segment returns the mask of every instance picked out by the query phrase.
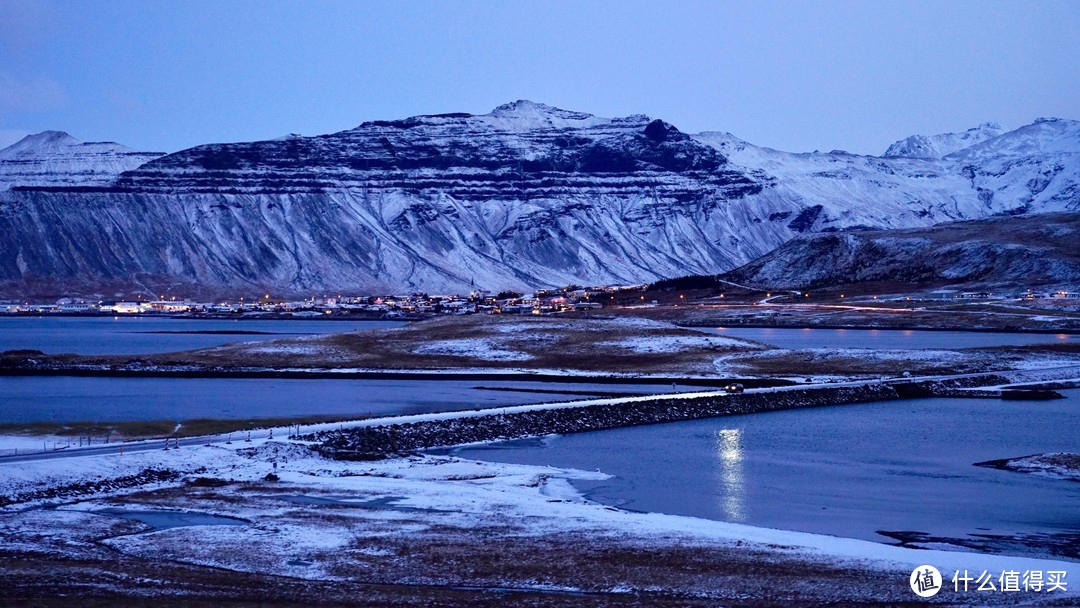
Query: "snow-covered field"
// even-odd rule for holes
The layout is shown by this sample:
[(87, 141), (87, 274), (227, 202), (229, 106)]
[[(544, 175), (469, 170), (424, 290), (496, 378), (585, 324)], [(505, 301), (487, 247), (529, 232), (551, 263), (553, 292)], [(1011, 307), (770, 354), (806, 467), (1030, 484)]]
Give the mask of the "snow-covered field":
[[(908, 547), (655, 513), (631, 512), (586, 501), (570, 482), (603, 482), (605, 472), (481, 462), (448, 456), (424, 455), (360, 462), (330, 460), (310, 450), (305, 442), (286, 440), (288, 429), (256, 431), (250, 441), (204, 444), (202, 440), (164, 451), (154, 442), (149, 450), (81, 456), (77, 447), (23, 462), (0, 462), (0, 556), (67, 555), (73, 559), (105, 546), (127, 559), (207, 567), (254, 576), (286, 577), (318, 584), (365, 582), (597, 593), (655, 593), (722, 600), (746, 592), (746, 581), (733, 583), (729, 573), (685, 579), (672, 573), (687, 558), (708, 572), (730, 568), (765, 569), (761, 585), (794, 584), (786, 598), (811, 594), (815, 601), (908, 601), (907, 577), (916, 566), (932, 564), (949, 578), (953, 572), (1041, 571), (1080, 575), (1075, 562), (957, 551), (958, 547), (912, 543)], [(942, 594), (951, 603), (1075, 601), (1076, 586), (1063, 592), (1014, 595)], [(616, 560), (659, 560), (669, 565), (625, 573), (606, 561), (584, 569), (580, 565), (602, 558)], [(451, 416), (476, 416), (478, 411), (358, 421), (352, 425), (388, 424)], [(1016, 380), (1076, 373), (1071, 369), (1012, 373)], [(841, 592), (813, 582), (821, 572), (848, 583)], [(122, 518), (169, 518), (181, 513), (181, 523), (153, 526)], [(509, 564), (484, 566), (491, 555), (506, 553)], [(304, 433), (338, 427), (328, 423), (302, 428)], [(548, 404), (498, 410), (568, 406)]]
[[(778, 560), (807, 560), (874, 572), (884, 579), (904, 580), (914, 567), (928, 563), (949, 574), (956, 570), (1000, 572), (1006, 570), (1066, 571), (1074, 578), (1080, 575), (1077, 563), (935, 550), (918, 550), (863, 541), (650, 513), (634, 513), (587, 502), (570, 486), (570, 480), (604, 480), (604, 473), (480, 462), (440, 456), (418, 456), (375, 462), (342, 462), (325, 459), (298, 443), (257, 439), (252, 442), (0, 465), (0, 495), (10, 496), (36, 490), (133, 476), (150, 469), (180, 472), (181, 479), (90, 495), (68, 495), (15, 504), (0, 512), (0, 547), (6, 550), (31, 550), (45, 538), (62, 538), (73, 528), (102, 530), (102, 543), (127, 555), (280, 576), (319, 580), (348, 580), (352, 577), (400, 583), (395, 577), (419, 577), (430, 584), (467, 582), (459, 572), (427, 572), (421, 576), (400, 562), (401, 543), (462, 542), (472, 538), (542, 538), (561, 535), (582, 535), (594, 543), (691, 547), (759, 552)], [(108, 532), (116, 519), (102, 510), (185, 511), (243, 519), (244, 525), (194, 525), (157, 529), (141, 526)], [(550, 581), (506, 580), (508, 587), (552, 586)], [(55, 510), (26, 509), (60, 501)], [(599, 589), (610, 592), (616, 585), (601, 581)], [(1064, 594), (1057, 592), (1033, 599), (1061, 598)], [(654, 581), (657, 588), (666, 589), (665, 581)], [(281, 480), (265, 481), (272, 472)]]

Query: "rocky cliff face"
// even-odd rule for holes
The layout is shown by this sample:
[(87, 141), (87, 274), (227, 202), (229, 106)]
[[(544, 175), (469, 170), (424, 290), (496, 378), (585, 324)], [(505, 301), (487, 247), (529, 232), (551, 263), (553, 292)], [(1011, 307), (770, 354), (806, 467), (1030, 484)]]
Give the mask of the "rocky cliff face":
[(78, 185), (20, 185), (0, 199), (0, 292), (94, 292), (127, 286), (159, 291), (170, 287), (240, 293), (269, 289), (277, 293), (324, 291), (460, 291), (469, 287), (526, 288), (569, 284), (635, 283), (663, 277), (721, 272), (751, 261), (800, 234), (862, 227), (901, 228), (1001, 214), (1080, 208), (1080, 142), (1074, 121), (1044, 122), (979, 143), (968, 156), (942, 159), (880, 158), (844, 154), (792, 154), (756, 147), (725, 134), (686, 135), (667, 123), (644, 116), (607, 119), (520, 100), (485, 115), (452, 114), (370, 122), (337, 134), (248, 143), (207, 145), (156, 158), (106, 181), (88, 180)]

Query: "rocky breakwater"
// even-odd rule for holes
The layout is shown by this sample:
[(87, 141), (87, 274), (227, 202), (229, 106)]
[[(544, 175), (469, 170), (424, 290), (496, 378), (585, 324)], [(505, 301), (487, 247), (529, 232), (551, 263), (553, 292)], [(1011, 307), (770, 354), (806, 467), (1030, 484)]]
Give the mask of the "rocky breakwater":
[(861, 385), (770, 390), (733, 394), (722, 392), (681, 394), (536, 405), (407, 417), (371, 421), (355, 427), (317, 433), (303, 438), (319, 442), (317, 450), (326, 455), (342, 459), (367, 459), (437, 447), (554, 434), (561, 434), (779, 410), (891, 400), (901, 398), (891, 385), (874, 383)]

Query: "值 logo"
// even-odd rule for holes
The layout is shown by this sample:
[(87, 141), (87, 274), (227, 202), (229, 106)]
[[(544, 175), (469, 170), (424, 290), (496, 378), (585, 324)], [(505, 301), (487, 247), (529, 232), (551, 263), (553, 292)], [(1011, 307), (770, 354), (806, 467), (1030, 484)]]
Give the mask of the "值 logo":
[(937, 594), (941, 589), (943, 581), (941, 574), (935, 567), (928, 565), (921, 565), (914, 570), (910, 576), (909, 583), (912, 590), (916, 595), (924, 598), (928, 598)]

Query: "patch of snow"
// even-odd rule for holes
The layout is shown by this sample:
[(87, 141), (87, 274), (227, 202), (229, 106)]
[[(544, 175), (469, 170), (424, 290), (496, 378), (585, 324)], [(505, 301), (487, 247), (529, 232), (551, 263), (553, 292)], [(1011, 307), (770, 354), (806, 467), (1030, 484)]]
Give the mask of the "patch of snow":
[(3, 434), (0, 438), (0, 456), (49, 451), (56, 447), (65, 448), (72, 443), (73, 438), (76, 447), (79, 443), (78, 437), (72, 438), (68, 436), (47, 435)]
[(245, 349), (247, 353), (257, 355), (264, 354), (283, 355), (281, 354), (300, 355), (327, 355), (331, 349), (324, 345), (315, 344), (278, 343), (268, 342), (256, 342), (249, 348)]
[(1075, 359), (1050, 359), (1029, 358), (1011, 362), (1010, 366), (1018, 370), (1041, 370), (1051, 368), (1066, 368), (1078, 366), (1078, 361)]
[(533, 359), (532, 355), (518, 351), (507, 350), (499, 347), (490, 340), (482, 338), (435, 340), (412, 351), (417, 354), (447, 355), (472, 358), (490, 361), (523, 361)]
[(1018, 471), (1046, 477), (1076, 481), (1080, 481), (1080, 454), (1061, 452), (1059, 453), (1049, 453), (1009, 460), (1006, 465)]
[(598, 342), (597, 346), (627, 350), (637, 353), (671, 353), (691, 350), (744, 347), (750, 346), (745, 342), (737, 339), (717, 337), (697, 336), (646, 336), (629, 338), (619, 341)]
[[(591, 503), (574, 495), (569, 480), (605, 478), (598, 472), (482, 462), (442, 456), (421, 456), (363, 463), (326, 460), (314, 453), (291, 452), (287, 460), (277, 460), (280, 488), (326, 496), (342, 496), (365, 500), (402, 496), (388, 509), (337, 509), (332, 519), (318, 517), (312, 508), (287, 504), (275, 495), (260, 498), (247, 490), (220, 489), (228, 499), (217, 502), (216, 514), (247, 519), (254, 523), (246, 526), (193, 526), (115, 537), (106, 543), (126, 553), (178, 560), (237, 570), (333, 580), (333, 570), (326, 561), (346, 550), (373, 557), (387, 554), (374, 542), (379, 538), (404, 538), (435, 526), (470, 529), (487, 525), (516, 526), (522, 535), (541, 536), (560, 532), (587, 533), (599, 543), (610, 537), (655, 546), (742, 547), (781, 556), (821, 560), (895, 574), (929, 562), (942, 571), (1063, 570), (1078, 575), (1075, 562), (930, 549), (920, 550), (860, 540), (772, 529), (665, 514), (628, 512)], [(0, 490), (8, 491), (21, 485), (130, 475), (151, 466), (239, 482), (258, 480), (272, 469), (265, 456), (279, 450), (267, 450), (241, 455), (244, 447), (201, 447), (122, 456), (104, 456), (0, 465)], [(0, 527), (17, 528), (34, 537), (75, 535), (82, 521), (111, 526), (105, 519), (85, 512), (101, 505), (92, 501), (57, 511), (28, 511), (0, 520)], [(192, 505), (184, 495), (177, 496), (175, 508), (184, 509)], [(1055, 598), (1076, 597), (1076, 586)]]

